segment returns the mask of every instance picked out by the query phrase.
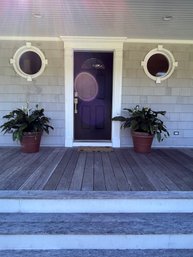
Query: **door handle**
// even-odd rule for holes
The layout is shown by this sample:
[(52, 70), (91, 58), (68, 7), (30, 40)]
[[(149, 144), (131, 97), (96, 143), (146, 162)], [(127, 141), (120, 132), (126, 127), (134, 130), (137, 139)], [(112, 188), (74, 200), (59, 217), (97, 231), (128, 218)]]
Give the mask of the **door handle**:
[(74, 113), (77, 114), (78, 112), (78, 92), (75, 92), (74, 97)]
[(74, 113), (77, 114), (78, 112), (78, 107), (77, 109), (78, 103), (78, 98), (74, 98)]

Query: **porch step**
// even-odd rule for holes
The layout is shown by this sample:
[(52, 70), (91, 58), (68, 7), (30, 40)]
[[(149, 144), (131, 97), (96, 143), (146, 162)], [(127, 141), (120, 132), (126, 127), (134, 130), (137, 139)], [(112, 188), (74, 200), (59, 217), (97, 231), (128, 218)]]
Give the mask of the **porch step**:
[(17, 212), (26, 213), (99, 213), (131, 213), (135, 212), (140, 213), (162, 213), (169, 212), (174, 213), (193, 212), (193, 192), (181, 192), (177, 191), (163, 192), (105, 192), (62, 191), (0, 191), (0, 213), (13, 213)]
[(67, 214), (57, 213), (53, 214), (43, 213), (45, 214), (29, 213), (5, 213), (0, 215), (0, 250), (20, 250), (24, 249), (29, 250), (77, 249), (109, 249), (113, 250), (122, 249), (181, 249), (193, 249), (193, 213), (129, 213), (97, 214), (99, 213), (79, 214), (72, 213)]
[(32, 250), (16, 251), (10, 250), (12, 251), (0, 251), (1, 256), (4, 257), (58, 257), (193, 257), (193, 251), (191, 250), (180, 250), (174, 249), (172, 250), (46, 250), (44, 251), (40, 250), (36, 251)]

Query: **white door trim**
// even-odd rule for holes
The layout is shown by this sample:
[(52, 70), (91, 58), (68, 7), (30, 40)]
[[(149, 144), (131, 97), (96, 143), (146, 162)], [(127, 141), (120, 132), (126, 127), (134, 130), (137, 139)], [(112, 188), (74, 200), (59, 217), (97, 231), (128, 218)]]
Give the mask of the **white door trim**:
[(74, 118), (73, 109), (73, 75), (74, 69), (73, 58), (73, 54), (75, 50), (111, 51), (114, 53), (113, 74), (113, 86), (112, 109), (112, 116), (120, 115), (121, 109), (122, 83), (122, 71), (123, 49), (123, 43), (125, 40), (125, 38), (118, 38), (80, 37), (61, 37), (64, 43), (64, 58), (65, 94), (65, 147), (79, 146), (83, 146), (87, 145), (92, 146), (105, 146), (120, 147), (120, 127), (118, 122), (112, 122), (112, 141), (107, 143), (98, 141), (85, 143), (86, 142), (74, 142), (73, 135), (74, 129), (73, 116)]

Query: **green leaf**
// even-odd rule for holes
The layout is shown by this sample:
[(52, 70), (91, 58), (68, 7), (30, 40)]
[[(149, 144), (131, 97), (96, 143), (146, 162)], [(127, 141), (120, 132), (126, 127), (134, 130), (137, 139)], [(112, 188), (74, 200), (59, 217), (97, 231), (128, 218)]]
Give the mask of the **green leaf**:
[(166, 113), (166, 111), (153, 111), (151, 108), (147, 107), (142, 107), (142, 108), (138, 105), (136, 105), (133, 109), (129, 108), (124, 108), (124, 110), (128, 111), (128, 117), (121, 116), (117, 116), (112, 119), (115, 121), (119, 121), (123, 124), (121, 124), (121, 128), (130, 128), (134, 131), (145, 132), (154, 135), (154, 133), (157, 137), (158, 142), (162, 141), (165, 138), (169, 136), (169, 133), (166, 127), (163, 122), (160, 118), (159, 115), (164, 116)]

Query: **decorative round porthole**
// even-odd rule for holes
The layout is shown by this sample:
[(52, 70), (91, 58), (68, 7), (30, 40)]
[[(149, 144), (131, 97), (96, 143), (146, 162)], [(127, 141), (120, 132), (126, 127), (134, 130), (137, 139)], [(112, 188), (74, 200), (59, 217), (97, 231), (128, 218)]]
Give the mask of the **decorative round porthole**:
[(48, 62), (44, 55), (40, 49), (36, 47), (31, 45), (31, 43), (27, 42), (25, 46), (23, 46), (17, 50), (12, 59), (10, 59), (10, 63), (13, 64), (14, 70), (15, 68), (16, 73), (22, 77), (27, 79), (27, 81), (31, 81), (42, 74)]
[(175, 61), (174, 57), (171, 52), (166, 49), (162, 48), (164, 47), (160, 45), (158, 45), (158, 48), (156, 48), (150, 51), (145, 57), (144, 61), (141, 62), (141, 66), (142, 65), (147, 76), (153, 80), (157, 83), (162, 83), (160, 82), (170, 77), (172, 74), (176, 66), (177, 67), (178, 66), (178, 62)]

